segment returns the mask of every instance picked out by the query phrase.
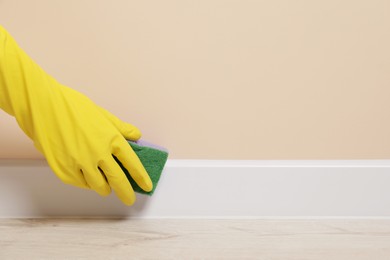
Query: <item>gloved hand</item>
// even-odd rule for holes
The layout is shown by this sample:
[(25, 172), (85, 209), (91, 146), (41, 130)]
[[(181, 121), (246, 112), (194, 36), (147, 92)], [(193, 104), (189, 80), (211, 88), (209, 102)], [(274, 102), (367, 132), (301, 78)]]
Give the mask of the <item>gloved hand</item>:
[(38, 65), (21, 49), (13, 38), (4, 28), (0, 25), (0, 107), (8, 113), (14, 116), (22, 130), (32, 139), (37, 149), (43, 153), (52, 169), (63, 182), (83, 188), (89, 188), (104, 196), (109, 194), (112, 188), (124, 204), (131, 205), (135, 200), (135, 194), (123, 171), (112, 156), (116, 156), (140, 187), (146, 191), (150, 191), (153, 185), (141, 162), (126, 140), (138, 140), (142, 134), (135, 126), (123, 122), (107, 111), (99, 107), (84, 95), (59, 83)]

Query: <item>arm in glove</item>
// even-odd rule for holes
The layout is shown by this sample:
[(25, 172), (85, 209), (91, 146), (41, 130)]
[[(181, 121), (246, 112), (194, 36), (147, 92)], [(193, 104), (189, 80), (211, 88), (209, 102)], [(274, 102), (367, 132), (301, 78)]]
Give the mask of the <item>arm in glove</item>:
[(105, 110), (99, 107), (84, 95), (59, 83), (31, 59), (18, 45), (13, 38), (4, 28), (0, 25), (0, 108), (15, 117), (20, 127), (33, 141), (37, 149), (43, 153), (52, 169), (63, 182), (80, 187), (93, 189), (101, 195), (108, 195), (112, 188), (123, 202), (129, 206), (135, 202), (135, 195), (129, 182), (118, 164), (114, 160), (113, 155), (126, 167), (139, 186), (146, 191), (150, 191), (153, 185), (139, 159), (125, 139), (138, 140), (141, 134), (136, 127), (123, 122)]

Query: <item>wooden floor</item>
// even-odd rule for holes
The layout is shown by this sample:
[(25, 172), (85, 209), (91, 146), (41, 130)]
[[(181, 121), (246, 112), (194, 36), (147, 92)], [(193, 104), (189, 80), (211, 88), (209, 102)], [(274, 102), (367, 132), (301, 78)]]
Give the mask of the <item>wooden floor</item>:
[(2, 219), (0, 223), (0, 259), (137, 259), (226, 259), (303, 260), (307, 259), (346, 260), (383, 260), (390, 260), (390, 220), (182, 220), (155, 220), (107, 219)]

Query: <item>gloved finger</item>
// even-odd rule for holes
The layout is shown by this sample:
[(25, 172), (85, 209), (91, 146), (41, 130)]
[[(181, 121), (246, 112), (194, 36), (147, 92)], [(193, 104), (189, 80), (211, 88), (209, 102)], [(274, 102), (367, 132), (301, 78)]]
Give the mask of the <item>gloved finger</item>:
[(60, 180), (66, 184), (69, 184), (73, 186), (80, 187), (78, 188), (90, 189), (90, 188), (83, 174), (80, 170), (68, 171), (70, 170), (62, 170), (55, 164), (51, 158), (47, 158), (47, 161), (49, 165), (52, 170)]
[(98, 194), (102, 196), (106, 196), (110, 194), (111, 193), (111, 189), (107, 182), (105, 177), (103, 175), (98, 168), (94, 169), (83, 169), (81, 170), (86, 181), (90, 188), (97, 192)]
[[(78, 180), (67, 181), (69, 180), (64, 180), (64, 179), (60, 177), (60, 178), (64, 183), (81, 188), (87, 189), (91, 189), (87, 182), (86, 181), (82, 173), (81, 175), (80, 173), (81, 177), (79, 178), (76, 179)], [(76, 175), (75, 173), (73, 177)]]
[(127, 140), (136, 141), (141, 138), (141, 133), (139, 129), (135, 126), (131, 124), (124, 122), (114, 115), (109, 112), (103, 108), (99, 107), (101, 112), (105, 115), (105, 116), (118, 130)]
[(110, 186), (115, 192), (118, 198), (125, 204), (131, 206), (135, 201), (135, 194), (133, 189), (125, 174), (120, 167), (115, 161), (113, 157), (111, 156), (104, 161), (103, 160), (99, 166), (104, 173)]
[(125, 141), (118, 144), (114, 144), (113, 154), (122, 164), (128, 171), (133, 179), (139, 186), (141, 188), (145, 191), (151, 191), (153, 188), (153, 184), (148, 174), (145, 169), (140, 160), (129, 144)]

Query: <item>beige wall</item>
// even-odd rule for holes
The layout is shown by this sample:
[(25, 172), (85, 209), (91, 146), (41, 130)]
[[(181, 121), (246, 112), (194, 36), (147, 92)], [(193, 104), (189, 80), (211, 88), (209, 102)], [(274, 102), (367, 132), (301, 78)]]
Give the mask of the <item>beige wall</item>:
[[(386, 0), (348, 0), (308, 1), (274, 0), (270, 1), (228, 0), (187, 1), (179, 0), (152, 1), (102, 0), (0, 0), (0, 22), (17, 40), (22, 47), (45, 69), (63, 83), (86, 94), (97, 103), (127, 121), (131, 122), (141, 128), (145, 138), (168, 147), (173, 158), (220, 159), (390, 159), (390, 2)], [(4, 113), (0, 113), (1, 126), (0, 145), (0, 157), (34, 157), (38, 156), (30, 142), (17, 127), (13, 119)]]

